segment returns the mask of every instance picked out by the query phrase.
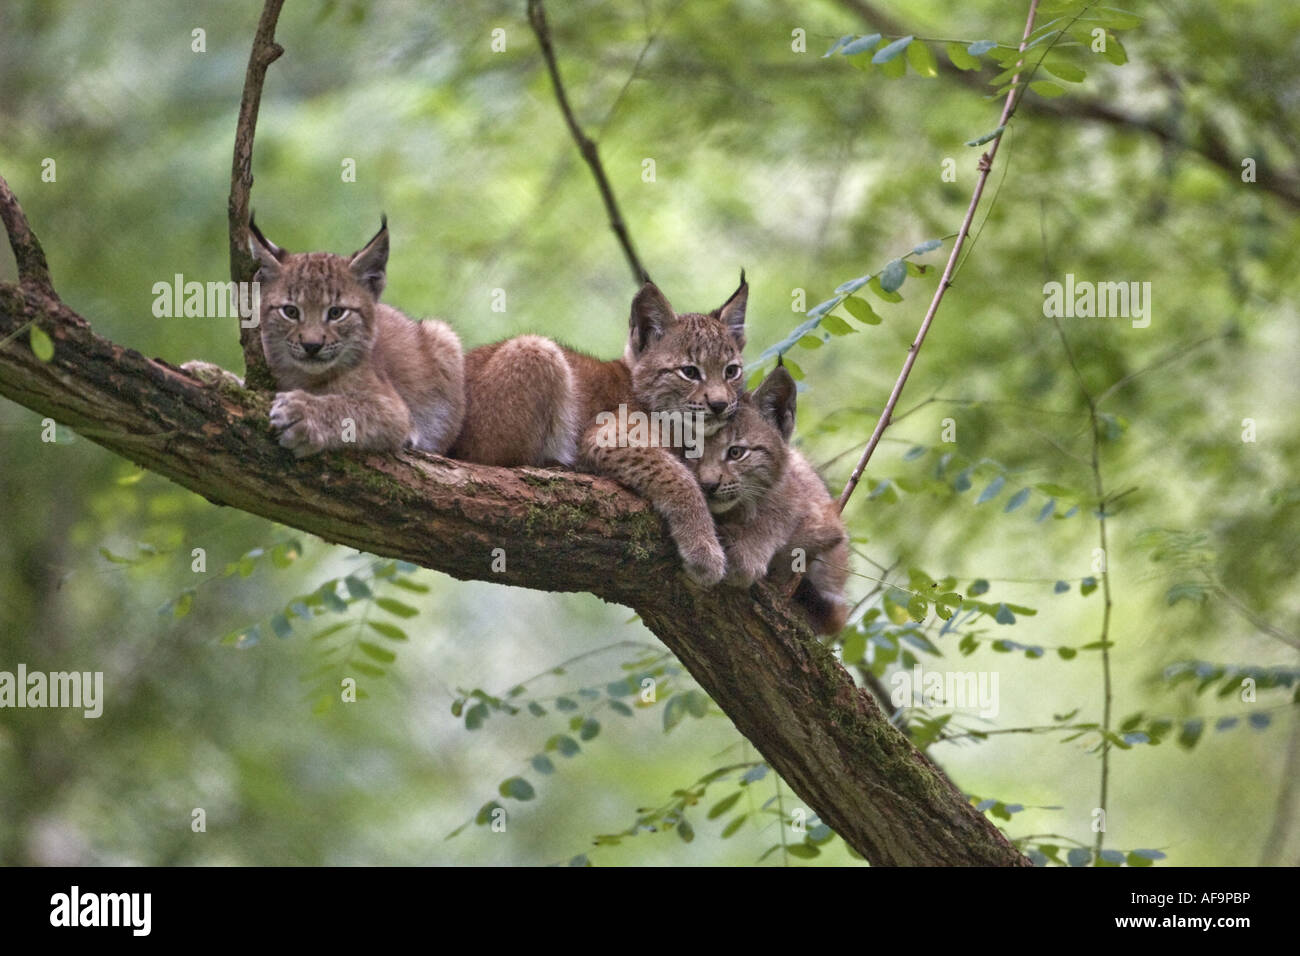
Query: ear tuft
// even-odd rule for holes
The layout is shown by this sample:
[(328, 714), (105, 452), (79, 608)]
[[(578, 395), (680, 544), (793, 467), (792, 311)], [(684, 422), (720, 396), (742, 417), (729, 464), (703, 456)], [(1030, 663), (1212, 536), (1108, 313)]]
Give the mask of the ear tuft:
[(793, 432), (795, 424), (797, 397), (797, 387), (790, 373), (782, 364), (778, 364), (753, 393), (753, 401), (760, 414), (781, 433), (783, 439), (788, 441)]
[(386, 285), (386, 266), (389, 254), (389, 239), (386, 214), (381, 217), (381, 228), (367, 245), (353, 255), (349, 263), (351, 272), (358, 281), (369, 289), (377, 300)]
[(744, 271), (742, 267), (739, 286), (723, 306), (711, 313), (715, 317), (721, 319), (727, 326), (738, 347), (743, 349), (745, 342), (745, 334), (744, 327), (746, 312), (748, 289)]
[(272, 279), (278, 274), (280, 265), (288, 254), (285, 250), (267, 239), (256, 225), (251, 212), (248, 227), (248, 245), (250, 253), (259, 264), (258, 276), (263, 279)]
[(647, 281), (639, 291), (633, 301), (629, 321), (630, 331), (629, 344), (633, 355), (638, 355), (659, 338), (676, 322), (676, 315), (667, 299), (654, 283)]

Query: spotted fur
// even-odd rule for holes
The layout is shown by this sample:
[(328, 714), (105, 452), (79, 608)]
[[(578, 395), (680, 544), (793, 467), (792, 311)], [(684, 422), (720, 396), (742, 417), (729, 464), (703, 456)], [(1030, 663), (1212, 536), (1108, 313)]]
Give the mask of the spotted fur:
[(371, 242), (351, 257), (319, 252), (291, 254), (267, 240), (250, 220), (250, 248), (260, 264), (260, 332), (266, 360), (279, 388), (269, 416), (282, 444), (301, 458), (328, 449), (350, 448), (395, 452), (407, 445), (439, 455), (448, 449), (461, 427), (465, 406), (463, 357), (459, 339), (445, 323), (430, 320), (417, 322), (378, 300), (385, 286), (389, 241), (386, 221)]
[(734, 417), (705, 441), (702, 456), (687, 463), (703, 489), (727, 557), (726, 583), (746, 588), (761, 578), (787, 584), (803, 569), (794, 599), (817, 632), (831, 635), (843, 628), (847, 612), (843, 592), (848, 572), (847, 535), (836, 504), (819, 476), (802, 455), (786, 445), (795, 425), (795, 384), (784, 367), (778, 367), (752, 395), (744, 396)]

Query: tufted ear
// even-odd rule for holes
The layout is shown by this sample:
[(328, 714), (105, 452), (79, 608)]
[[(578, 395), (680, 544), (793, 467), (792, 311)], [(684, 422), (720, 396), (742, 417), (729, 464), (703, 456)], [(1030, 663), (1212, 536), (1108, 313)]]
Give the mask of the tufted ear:
[(794, 430), (796, 413), (797, 387), (789, 372), (783, 365), (779, 365), (766, 377), (753, 394), (753, 401), (760, 414), (781, 433), (783, 439), (788, 441)]
[(738, 348), (744, 349), (745, 341), (744, 325), (745, 321), (748, 289), (743, 268), (740, 277), (740, 285), (723, 306), (711, 313), (713, 317), (722, 319), (726, 324)]
[(357, 280), (370, 289), (377, 300), (386, 285), (386, 268), (389, 252), (389, 240), (386, 215), (381, 217), (381, 228), (367, 245), (353, 255), (350, 261), (350, 270)]
[(638, 355), (659, 338), (677, 321), (677, 317), (667, 299), (654, 283), (646, 282), (633, 300), (629, 321), (630, 329), (629, 346), (633, 355)]
[(279, 273), (281, 264), (288, 253), (267, 239), (258, 228), (251, 213), (248, 225), (250, 252), (260, 265), (257, 276), (260, 280), (273, 280)]

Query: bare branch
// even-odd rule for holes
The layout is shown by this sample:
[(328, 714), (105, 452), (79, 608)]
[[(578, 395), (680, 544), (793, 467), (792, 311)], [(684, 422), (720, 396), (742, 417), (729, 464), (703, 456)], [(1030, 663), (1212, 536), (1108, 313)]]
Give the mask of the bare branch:
[(20, 282), (50, 296), (55, 295), (45, 254), (26, 217), (17, 199), (4, 179), (0, 176), (0, 217), (3, 221), (15, 258)]
[[(973, 194), (937, 289), (916, 336), (909, 349), (901, 371), (872, 434), (839, 499), (839, 508), (843, 511), (884, 432), (892, 420), (892, 415), (936, 313), (947, 289), (951, 284), (952, 276), (969, 232), (1002, 138), (999, 134), (979, 160), (979, 172)], [(1023, 89), (1019, 84), (1020, 74), (1018, 71), (1012, 79), (999, 122), (999, 127), (1005, 128), (1016, 110)], [(1039, 0), (1031, 0), (1027, 21), (1019, 50), (1023, 51), (1032, 31)], [(1024, 66), (1021, 59), (1016, 67)]]
[[(250, 194), (253, 182), (252, 167), (252, 152), (262, 90), (269, 65), (281, 56), (285, 50), (273, 39), (283, 0), (266, 0), (258, 25), (248, 63), (238, 118), (232, 163), (231, 188), (228, 204), (228, 221), (231, 279), (236, 282), (251, 282), (257, 270), (257, 265), (247, 247), (247, 228), (250, 212)], [(245, 382), (251, 388), (267, 390), (274, 388), (274, 381), (266, 365), (258, 330), (240, 326), (240, 339), (246, 367)]]
[(542, 0), (528, 0), (529, 21), (538, 39), (560, 108), (573, 139), (592, 172), (608, 213), (611, 227), (623, 250), (638, 286), (649, 280), (649, 275), (637, 255), (599, 157), (597, 144), (584, 133), (571, 108), (559, 71)]

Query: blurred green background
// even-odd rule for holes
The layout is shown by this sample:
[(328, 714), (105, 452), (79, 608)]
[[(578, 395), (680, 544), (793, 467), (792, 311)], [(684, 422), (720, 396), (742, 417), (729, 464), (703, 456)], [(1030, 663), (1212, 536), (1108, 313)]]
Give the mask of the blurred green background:
[[(942, 308), (890, 429), (848, 511), (857, 554), (850, 592), (869, 617), (845, 651), (888, 681), (898, 666), (998, 673), (1001, 711), (993, 721), (916, 710), (898, 714), (967, 793), (999, 802), (1000, 824), (1027, 847), (1090, 845), (1101, 767), (1096, 732), (969, 733), (1101, 720), (1102, 655), (1081, 648), (1101, 637), (1102, 591), (1090, 589), (1098, 536), (1088, 408), (1042, 298), (1046, 280), (1150, 281), (1153, 321), (1143, 330), (1120, 318), (1066, 318), (1060, 323), (1102, 416), (1098, 455), (1108, 506), (1114, 722), (1129, 749), (1112, 748), (1106, 847), (1159, 849), (1172, 865), (1300, 863), (1300, 730), (1292, 695), (1300, 637), (1297, 561), (1297, 129), (1300, 7), (1191, 0), (1138, 7), (1123, 67), (1082, 50), (1088, 78), (1049, 101), (1032, 92), (1003, 142), (970, 252)], [(0, 402), (0, 670), (103, 670), (107, 701), (98, 721), (57, 710), (0, 710), (0, 862), (35, 864), (555, 863), (584, 854), (594, 864), (752, 863), (783, 839), (780, 820), (801, 805), (771, 774), (737, 789), (739, 770), (717, 780), (681, 824), (593, 847), (715, 768), (759, 759), (719, 712), (663, 711), (693, 688), (626, 608), (394, 567), (202, 500), (60, 428), (58, 443), (42, 443), (40, 416)], [(893, 79), (865, 55), (820, 57), (837, 37), (880, 29), (864, 2), (574, 2), (548, 10), (561, 66), (578, 117), (595, 139), (645, 265), (680, 311), (721, 305), (743, 265), (751, 282), (748, 358), (781, 341), (835, 287), (959, 226), (980, 152), (963, 144), (997, 125), (989, 59), (975, 83), (925, 73), (921, 58)], [(533, 330), (610, 358), (621, 353), (633, 282), (553, 97), (522, 3), (288, 0), (276, 34), (287, 53), (270, 68), (257, 132), (253, 205), (265, 234), (290, 250), (356, 250), (388, 213), (393, 243), (386, 300), (413, 315), (448, 319), (470, 346)], [(105, 337), (175, 363), (198, 357), (243, 371), (231, 322), (152, 316), (154, 282), (226, 278), (226, 202), (236, 110), (260, 3), (9, 0), (0, 9), (0, 165), (45, 246), (60, 295)], [(894, 380), (951, 244), (943, 245), (890, 303), (862, 290), (883, 322), (790, 351), (804, 375), (797, 440), (839, 492)], [(988, 0), (956, 7), (931, 1), (879, 8), (926, 40), (1018, 41), (1025, 11)], [(899, 612), (916, 580), (952, 577), (961, 593), (1038, 612), (964, 613), (946, 630), (932, 605), (919, 628)], [(357, 665), (382, 669), (358, 704), (319, 707), (320, 691)], [(660, 679), (658, 704), (636, 708), (614, 683), (649, 669)], [(445, 838), (494, 799), (510, 812), (504, 833), (479, 825)], [(764, 864), (849, 861), (838, 839), (810, 860), (774, 852)], [(1252, 703), (1226, 666), (1266, 667)], [(1246, 157), (1290, 190), (1290, 198), (1239, 175)], [(1088, 103), (1144, 119), (1167, 135), (1097, 116)], [(498, 784), (521, 775), (536, 793), (529, 801), (498, 795)], [(520, 709), (456, 707), (474, 688)], [(1170, 680), (1167, 666), (1200, 660), (1202, 679)], [(558, 734), (581, 745), (552, 744), (550, 774), (529, 763)], [(321, 621), (295, 618), (290, 605), (309, 595)], [(707, 807), (739, 791), (730, 813), (709, 820)], [(206, 810), (206, 833), (191, 831), (193, 809)], [(6, 245), (0, 279), (15, 276)]]

